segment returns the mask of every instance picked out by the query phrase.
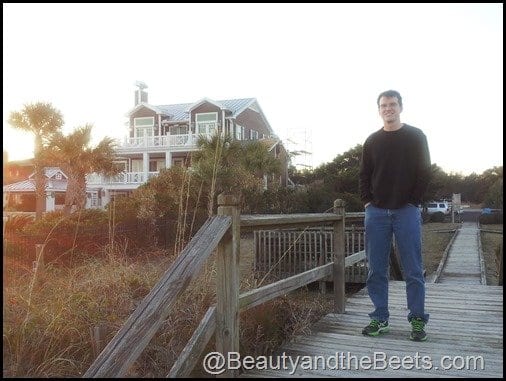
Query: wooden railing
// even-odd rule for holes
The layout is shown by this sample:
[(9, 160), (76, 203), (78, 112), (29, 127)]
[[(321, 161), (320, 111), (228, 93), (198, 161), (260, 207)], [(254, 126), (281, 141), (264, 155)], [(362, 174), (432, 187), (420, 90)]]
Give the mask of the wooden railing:
[[(255, 230), (253, 236), (253, 251), (254, 255), (253, 268), (255, 279), (261, 283), (269, 276), (269, 280), (277, 280), (298, 274), (318, 266), (333, 262), (333, 249), (332, 245), (333, 233), (332, 227), (313, 227), (301, 229), (277, 229)], [(361, 251), (365, 252), (365, 227), (350, 222), (346, 212), (345, 245), (345, 264), (349, 256)], [(368, 271), (365, 259), (345, 268), (346, 283), (365, 283)], [(324, 279), (320, 283), (321, 291), (325, 292), (326, 283)]]
[[(140, 355), (168, 315), (175, 300), (187, 287), (212, 252), (217, 248), (216, 305), (209, 308), (189, 341), (170, 371), (168, 377), (187, 377), (195, 366), (208, 342), (214, 333), (216, 340), (216, 351), (225, 355), (231, 352), (239, 352), (239, 311), (251, 308), (315, 281), (331, 276), (334, 287), (334, 312), (345, 313), (345, 267), (364, 259), (364, 253), (359, 253), (345, 258), (345, 220), (344, 203), (340, 200), (334, 201), (334, 213), (279, 215), (239, 215), (238, 201), (234, 196), (221, 194), (218, 198), (218, 215), (208, 219), (160, 280), (127, 320), (124, 325), (99, 355), (83, 377), (122, 377)], [(333, 262), (249, 291), (239, 295), (239, 259), (241, 231), (272, 227), (277, 228), (319, 226), (328, 224), (333, 226)], [(231, 369), (221, 374), (223, 378), (237, 376), (237, 370)]]

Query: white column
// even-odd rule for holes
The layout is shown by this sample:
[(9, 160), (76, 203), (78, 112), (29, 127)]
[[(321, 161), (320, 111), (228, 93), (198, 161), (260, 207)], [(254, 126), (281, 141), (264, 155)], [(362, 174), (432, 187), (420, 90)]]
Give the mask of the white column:
[(46, 192), (46, 212), (54, 211), (55, 209), (55, 199), (54, 192)]
[(101, 203), (101, 207), (104, 208), (110, 201), (110, 191), (107, 189), (103, 189), (99, 191), (104, 193), (102, 193)]
[(172, 153), (170, 151), (166, 151), (165, 164), (165, 165), (167, 169), (171, 167), (172, 165)]
[(147, 152), (143, 152), (143, 182), (145, 182), (148, 180), (149, 164), (149, 153)]

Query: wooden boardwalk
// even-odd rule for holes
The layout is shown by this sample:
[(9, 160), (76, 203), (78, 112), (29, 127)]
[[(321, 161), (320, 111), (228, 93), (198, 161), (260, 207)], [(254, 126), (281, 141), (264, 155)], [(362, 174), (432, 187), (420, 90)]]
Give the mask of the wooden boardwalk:
[(481, 284), (483, 279), (480, 263), (480, 232), (475, 222), (464, 222), (458, 231), (455, 239), (448, 253), (442, 272), (436, 280), (438, 283), (453, 284)]
[[(312, 327), (312, 335), (296, 337), (292, 342), (284, 344), (272, 357), (274, 366), (279, 359), (279, 365), (270, 370), (249, 370), (241, 377), (503, 377), (503, 288), (499, 286), (487, 286), (480, 283), (479, 235), (476, 225), (464, 223), (450, 250), (438, 283), (426, 283), (426, 310), (430, 315), (426, 330), (429, 339), (422, 343), (409, 341), (410, 326), (407, 320), (405, 281), (391, 281), (389, 290), (390, 332), (379, 337), (365, 337), (360, 332), (369, 321), (368, 313), (372, 311), (372, 304), (365, 289), (347, 299), (345, 314), (328, 314)], [(298, 358), (299, 366), (295, 369), (290, 364), (290, 358), (294, 363)]]

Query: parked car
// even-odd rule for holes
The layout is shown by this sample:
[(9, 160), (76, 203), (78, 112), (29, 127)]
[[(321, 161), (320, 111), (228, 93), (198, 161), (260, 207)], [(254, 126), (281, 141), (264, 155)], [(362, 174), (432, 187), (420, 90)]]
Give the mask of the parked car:
[(500, 209), (487, 208), (483, 208), (481, 212), (481, 214), (498, 214), (502, 212), (502, 210)]
[(482, 224), (502, 224), (503, 222), (503, 213), (502, 209), (496, 209), (485, 207), (487, 208), (483, 208), (479, 217), (479, 222)]
[(429, 215), (439, 212), (441, 212), (445, 215), (449, 215), (450, 213), (450, 207), (448, 202), (446, 201), (432, 201), (427, 203), (426, 203), (425, 207), (426, 211)]

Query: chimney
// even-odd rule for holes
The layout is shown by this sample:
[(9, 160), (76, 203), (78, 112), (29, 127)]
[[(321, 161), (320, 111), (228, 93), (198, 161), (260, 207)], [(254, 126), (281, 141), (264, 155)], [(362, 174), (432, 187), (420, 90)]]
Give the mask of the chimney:
[(140, 81), (136, 81), (134, 85), (138, 87), (135, 92), (135, 102), (134, 106), (136, 106), (141, 103), (143, 102), (147, 103), (148, 101), (148, 95), (146, 91), (143, 90), (148, 88), (148, 87), (144, 82)]

